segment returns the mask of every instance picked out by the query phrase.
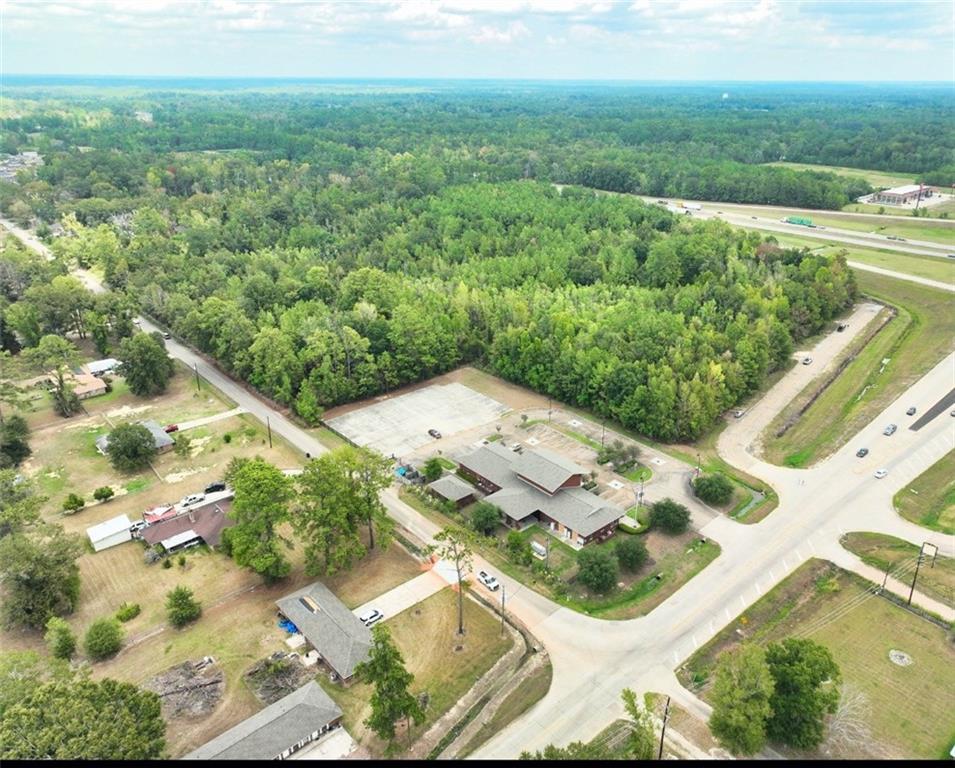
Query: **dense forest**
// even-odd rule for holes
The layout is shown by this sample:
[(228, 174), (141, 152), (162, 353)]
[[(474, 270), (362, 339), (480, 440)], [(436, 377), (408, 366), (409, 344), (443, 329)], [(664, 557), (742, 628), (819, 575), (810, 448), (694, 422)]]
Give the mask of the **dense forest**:
[[(19, 90), (5, 107), (3, 145), (10, 150), (39, 149), (44, 163), (0, 187), (2, 211), (46, 237), (58, 258), (50, 265), (9, 246), (0, 261), (0, 338), (8, 349), (36, 346), (45, 334), (90, 334), (104, 350), (132, 331), (131, 317), (138, 308), (219, 361), (220, 365), (315, 424), (327, 407), (399, 387), (469, 362), (662, 439), (692, 439), (788, 360), (795, 343), (820, 329), (856, 297), (854, 281), (843, 260), (785, 249), (717, 222), (690, 221), (634, 197), (597, 193), (593, 189), (836, 207), (868, 187), (857, 180), (759, 165), (778, 158), (944, 174), (955, 142), (944, 118), (950, 102), (936, 91), (744, 89), (726, 99), (712, 89), (595, 88), (588, 96), (572, 88), (514, 88), (498, 92), (484, 88), (379, 94), (195, 92), (47, 94)], [(95, 298), (65, 272), (74, 263), (100, 271), (111, 291)], [(887, 109), (859, 109), (876, 100)]]

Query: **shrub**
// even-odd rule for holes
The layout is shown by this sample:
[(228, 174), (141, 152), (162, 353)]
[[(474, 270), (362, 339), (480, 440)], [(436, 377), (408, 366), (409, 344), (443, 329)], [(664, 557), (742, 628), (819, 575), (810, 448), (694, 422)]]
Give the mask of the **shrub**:
[(698, 478), (693, 484), (696, 495), (705, 502), (717, 505), (723, 505), (730, 501), (733, 494), (733, 484), (726, 476), (720, 473), (708, 474)]
[(649, 518), (651, 527), (674, 535), (684, 533), (689, 528), (690, 514), (688, 508), (668, 498), (657, 502), (652, 505)]
[(228, 432), (223, 435), (223, 441), (226, 445), (227, 444), (231, 443), (232, 439), (232, 434)]
[(85, 506), (85, 501), (83, 497), (74, 493), (70, 493), (63, 503), (62, 506), (65, 512), (75, 513)]
[(57, 617), (51, 617), (46, 624), (45, 640), (52, 655), (56, 658), (68, 660), (76, 650), (76, 638), (70, 627), (64, 619)]
[(619, 537), (616, 542), (614, 551), (621, 566), (630, 571), (637, 571), (648, 560), (649, 556), (645, 543), (640, 539), (633, 536)]
[(477, 504), (471, 513), (470, 522), (472, 527), (477, 531), (485, 535), (489, 535), (494, 532), (500, 520), (500, 513), (497, 507), (487, 502), (482, 501)]
[(577, 558), (579, 569), (577, 576), (578, 580), (594, 592), (601, 594), (609, 593), (616, 585), (618, 574), (618, 563), (616, 557), (605, 549), (585, 548), (578, 552)]
[(172, 567), (172, 562), (167, 556), (163, 561), (163, 567), (164, 569), (168, 569)]
[(440, 478), (443, 473), (443, 468), (438, 457), (432, 457), (425, 462), (422, 472), (427, 482), (431, 482)]
[(179, 628), (198, 618), (201, 614), (201, 605), (195, 600), (192, 592), (188, 587), (178, 586), (167, 594), (166, 607), (169, 620), (172, 625)]
[(178, 565), (182, 568), (184, 568), (186, 564), (186, 558), (185, 554), (180, 554), (178, 557)]
[(506, 549), (509, 557), (516, 563), (521, 565), (528, 566), (533, 562), (533, 553), (529, 542), (524, 539), (518, 531), (510, 531), (506, 538)]
[(132, 604), (124, 602), (117, 611), (115, 615), (120, 622), (128, 622), (140, 614), (141, 610), (140, 606), (137, 602)]
[(113, 656), (120, 650), (123, 640), (123, 632), (119, 621), (112, 617), (97, 619), (89, 628), (85, 636), (84, 643), (86, 653), (95, 660), (102, 660)]
[(113, 497), (116, 494), (110, 486), (103, 486), (95, 490), (93, 494), (93, 498), (98, 501), (104, 502)]

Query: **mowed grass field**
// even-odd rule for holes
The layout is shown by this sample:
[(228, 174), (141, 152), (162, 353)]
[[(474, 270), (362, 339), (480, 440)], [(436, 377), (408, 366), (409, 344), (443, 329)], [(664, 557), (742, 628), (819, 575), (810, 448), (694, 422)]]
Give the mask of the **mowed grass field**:
[(955, 260), (944, 258), (903, 253), (891, 250), (860, 247), (833, 242), (829, 243), (811, 238), (786, 235), (776, 235), (777, 240), (781, 246), (798, 247), (806, 247), (815, 253), (830, 255), (845, 251), (847, 261), (853, 261), (919, 277), (955, 284)]
[(854, 178), (860, 178), (877, 187), (883, 186), (890, 187), (914, 183), (914, 175), (912, 174), (823, 165), (817, 165), (784, 161), (778, 161), (765, 164), (771, 166), (782, 167), (797, 171), (813, 171), (826, 172)]
[[(448, 587), (385, 622), (402, 654), (407, 668), (416, 677), (410, 688), (414, 694), (427, 693), (429, 698), (423, 723), (412, 727), (410, 737), (399, 727), (399, 746), (407, 747), (457, 702), (507, 651), (513, 642), (509, 634), (501, 637), (499, 620), (471, 599), (465, 597), (464, 606), (465, 636), (457, 636), (457, 593)], [(355, 684), (348, 688), (335, 686), (323, 678), (320, 684), (342, 708), (344, 725), (352, 736), (368, 747), (374, 757), (383, 756), (386, 744), (372, 734), (363, 721), (369, 716), (372, 685)]]
[(952, 451), (897, 493), (893, 499), (896, 510), (905, 518), (929, 528), (951, 534), (955, 534), (955, 451)]
[[(924, 286), (871, 273), (859, 272), (856, 276), (861, 293), (898, 307), (898, 314), (862, 350), (841, 374), (781, 438), (774, 437), (778, 418), (763, 433), (764, 457), (771, 462), (798, 467), (807, 466), (836, 450), (955, 347), (955, 314), (952, 310), (952, 294)], [(883, 371), (881, 360), (890, 359)]]
[[(743, 639), (763, 645), (791, 636), (807, 636), (828, 648), (841, 669), (843, 690), (861, 697), (863, 735), (852, 743), (828, 742), (815, 752), (794, 757), (817, 758), (941, 758), (955, 739), (955, 724), (952, 719), (952, 692), (955, 688), (955, 648), (942, 628), (879, 596), (865, 597), (869, 583), (826, 562), (812, 559), (747, 609), (687, 661), (677, 673), (686, 686), (696, 689), (705, 700), (709, 700), (717, 655), (739, 644)], [(890, 661), (889, 650), (903, 651), (914, 663), (902, 667)]]
[[(868, 532), (852, 532), (844, 535), (841, 540), (842, 546), (856, 554), (865, 562), (882, 571), (899, 568), (905, 568), (898, 577), (903, 583), (910, 583), (920, 548), (908, 542), (891, 536)], [(955, 560), (941, 556), (932, 559), (933, 549), (927, 547), (927, 557), (919, 571), (916, 589), (924, 594), (949, 606), (955, 604)]]

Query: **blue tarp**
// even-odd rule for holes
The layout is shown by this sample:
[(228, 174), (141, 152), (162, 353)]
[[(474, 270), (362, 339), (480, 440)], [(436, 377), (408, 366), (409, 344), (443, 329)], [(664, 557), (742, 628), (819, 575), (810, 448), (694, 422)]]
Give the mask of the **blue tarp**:
[(402, 476), (406, 475), (406, 468), (404, 467), (400, 467), (395, 471), (397, 475)]
[(290, 634), (294, 634), (298, 632), (297, 626), (287, 619), (283, 619), (278, 622), (278, 626), (283, 629)]

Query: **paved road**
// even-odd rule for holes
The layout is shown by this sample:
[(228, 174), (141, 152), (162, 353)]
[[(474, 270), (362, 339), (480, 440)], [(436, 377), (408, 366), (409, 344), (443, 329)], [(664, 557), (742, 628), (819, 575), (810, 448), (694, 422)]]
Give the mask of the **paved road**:
[[(774, 469), (768, 478), (764, 464), (751, 465), (748, 471), (774, 485), (781, 501), (777, 510), (758, 525), (744, 526), (717, 516), (701, 532), (722, 545), (721, 556), (647, 616), (624, 622), (601, 621), (560, 607), (509, 578), (498, 575), (507, 592), (507, 609), (520, 618), (548, 650), (555, 671), (550, 691), (532, 709), (475, 753), (475, 757), (514, 757), (523, 750), (591, 738), (622, 712), (618, 694), (623, 687), (667, 691), (686, 707), (705, 716), (708, 708), (680, 686), (672, 670), (742, 610), (809, 558), (833, 552), (841, 533), (850, 530), (882, 531), (917, 543), (927, 540), (937, 544), (944, 555), (955, 555), (955, 538), (922, 529), (899, 518), (891, 507), (892, 495), (955, 446), (955, 419), (942, 414), (918, 431), (901, 430), (891, 438), (881, 438), (881, 427), (889, 421), (905, 423), (901, 415), (910, 403), (927, 406), (952, 389), (955, 379), (955, 355), (949, 355), (861, 432), (858, 439), (868, 444), (879, 442), (878, 464), (890, 470), (885, 480), (873, 479), (871, 462), (854, 458), (855, 440), (809, 471)], [(316, 440), (253, 395), (205, 363), (183, 345), (169, 341), (169, 353), (200, 373), (239, 405), (265, 422), (300, 450), (316, 455), (325, 450)], [(398, 499), (394, 488), (385, 491), (381, 498), (393, 516), (423, 541), (430, 542), (437, 527)], [(751, 411), (749, 419), (741, 419), (724, 431), (719, 447), (741, 440), (736, 430), (758, 427)], [(821, 360), (823, 340), (810, 354)], [(476, 557), (475, 569), (489, 565)], [(789, 376), (803, 374), (800, 365)]]

